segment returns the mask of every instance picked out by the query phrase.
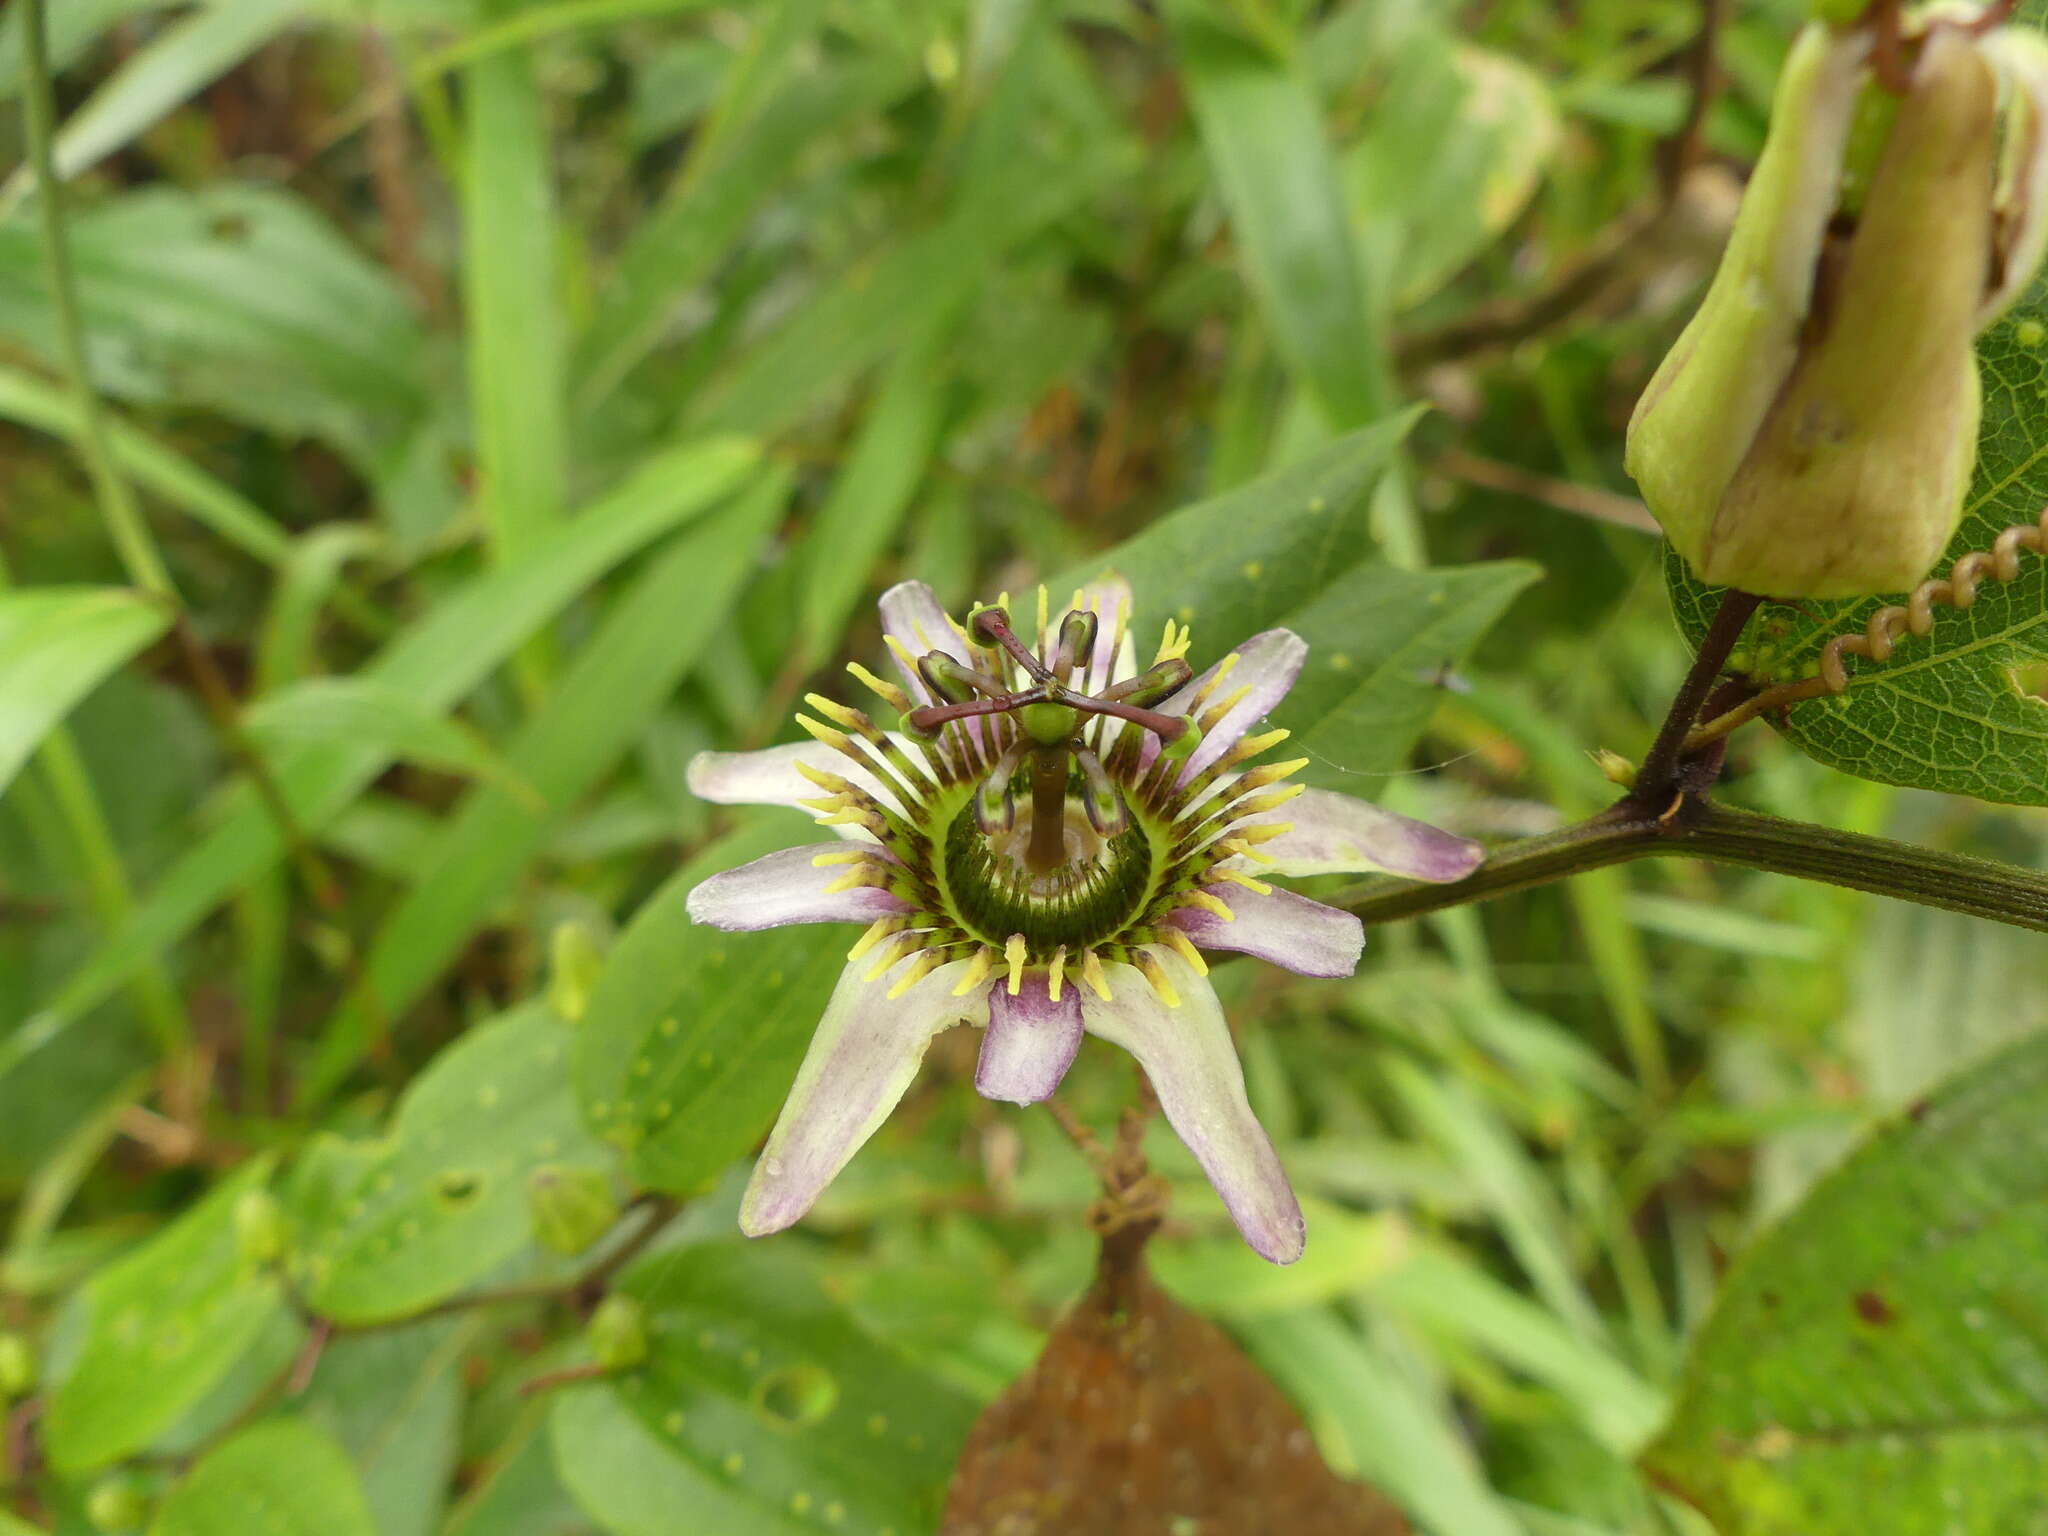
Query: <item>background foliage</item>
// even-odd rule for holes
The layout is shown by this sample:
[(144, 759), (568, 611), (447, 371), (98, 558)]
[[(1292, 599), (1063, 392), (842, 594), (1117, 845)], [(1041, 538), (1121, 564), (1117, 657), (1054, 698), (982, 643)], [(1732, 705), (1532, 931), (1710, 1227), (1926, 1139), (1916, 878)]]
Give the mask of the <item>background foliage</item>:
[[(1200, 666), (1254, 627), (1285, 621), (1312, 641), (1310, 674), (1284, 710), (1320, 781), (1491, 839), (1542, 830), (1612, 797), (1586, 749), (1639, 751), (1687, 656), (1618, 459), (1627, 412), (1712, 260), (1799, 4), (1724, 6), (1721, 96), (1689, 131), (1694, 1), (921, 0), (59, 0), (51, 19), (87, 354), (176, 600), (136, 592), (94, 510), (26, 169), (0, 183), (0, 1197), (0, 1398), (8, 1401), (0, 1531), (461, 1536), (639, 1533), (929, 1530), (955, 1449), (1088, 1277), (1090, 1171), (1048, 1120), (974, 1097), (971, 1040), (942, 1037), (912, 1098), (797, 1232), (752, 1246), (733, 1235), (739, 1186), (840, 961), (829, 934), (722, 935), (688, 926), (683, 897), (702, 875), (805, 837), (798, 816), (713, 813), (682, 789), (693, 751), (785, 739), (795, 697), (880, 648), (869, 599), (912, 574), (949, 600), (1121, 568), (1151, 620), (1193, 619)], [(2026, 935), (1776, 878), (1660, 862), (1376, 932), (1347, 984), (1220, 970), (1256, 1102), (1310, 1208), (1308, 1257), (1280, 1271), (1247, 1254), (1177, 1142), (1149, 1143), (1177, 1198), (1154, 1262), (1173, 1295), (1224, 1323), (1303, 1409), (1332, 1465), (1378, 1483), (1435, 1536), (1616, 1536), (1721, 1530), (2018, 1532), (2037, 1519), (2048, 1421), (2039, 1035), (1939, 1089), (1956, 1067), (2040, 1026), (2048, 963)], [(1942, 737), (1942, 781), (1852, 760), (1852, 719), (1911, 697), (1894, 677), (1792, 721), (1801, 746), (1890, 784), (1841, 777), (1759, 730), (1737, 740), (1727, 797), (1756, 808), (2038, 863), (2038, 819), (1895, 783), (2038, 801), (2035, 651), (2015, 638), (2042, 607), (2038, 576), (1969, 616), (1990, 736)], [(2040, 502), (2037, 305), (1993, 335), (1987, 517), (2023, 520)], [(1070, 1081), (1075, 1108), (1105, 1126), (1131, 1090), (1123, 1060), (1091, 1046)], [(0, 12), (0, 96), (19, 95), (22, 7)]]

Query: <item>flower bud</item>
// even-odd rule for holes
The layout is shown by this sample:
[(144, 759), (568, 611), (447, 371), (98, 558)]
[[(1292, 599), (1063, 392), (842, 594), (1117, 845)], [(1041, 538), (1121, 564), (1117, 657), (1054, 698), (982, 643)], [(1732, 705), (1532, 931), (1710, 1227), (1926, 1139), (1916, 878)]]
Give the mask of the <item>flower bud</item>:
[(35, 1387), (38, 1375), (36, 1357), (30, 1341), (21, 1332), (0, 1332), (0, 1406), (28, 1395)]
[[(2045, 237), (2040, 102), (2048, 74), (2037, 38), (2001, 31), (1981, 39), (1951, 19), (1936, 19), (1910, 45), (1906, 88), (1894, 111), (1870, 111), (1872, 38), (1810, 24), (1794, 47), (1779, 85), (1768, 138), (1719, 269), (1702, 305), (1648, 386), (1631, 421), (1626, 462), (1667, 535), (1703, 581), (1778, 597), (1840, 598), (1909, 588), (1923, 578), (1954, 531), (1974, 465), (1980, 401), (1974, 336), (2029, 283)], [(2000, 76), (2012, 86), (2005, 166), (1998, 166)]]
[(613, 1293), (605, 1298), (592, 1314), (586, 1329), (586, 1341), (595, 1362), (608, 1371), (630, 1370), (645, 1361), (649, 1347), (645, 1311), (640, 1301), (622, 1293)]
[(574, 919), (560, 923), (552, 932), (550, 944), (550, 966), (547, 993), (551, 1006), (562, 1019), (572, 1024), (581, 1022), (604, 967), (604, 954), (599, 938), (588, 924)]
[(526, 1187), (529, 1217), (536, 1240), (550, 1250), (568, 1256), (586, 1251), (617, 1224), (622, 1208), (608, 1177), (601, 1169), (550, 1164), (537, 1167), (529, 1174)]
[(86, 1518), (95, 1529), (111, 1536), (142, 1529), (150, 1516), (149, 1502), (136, 1476), (125, 1472), (117, 1472), (102, 1479), (92, 1487), (85, 1501)]
[(283, 1258), (289, 1239), (289, 1227), (280, 1201), (266, 1189), (253, 1188), (243, 1192), (237, 1199), (231, 1212), (238, 1253), (243, 1262), (257, 1268), (269, 1268)]

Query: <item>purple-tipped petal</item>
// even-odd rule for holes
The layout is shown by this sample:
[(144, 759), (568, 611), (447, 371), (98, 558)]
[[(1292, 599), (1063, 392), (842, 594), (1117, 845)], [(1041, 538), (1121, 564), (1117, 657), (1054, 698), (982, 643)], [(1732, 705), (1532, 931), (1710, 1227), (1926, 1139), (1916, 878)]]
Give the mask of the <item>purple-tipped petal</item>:
[(1192, 906), (1176, 910), (1168, 919), (1200, 947), (1247, 953), (1308, 977), (1345, 978), (1354, 972), (1364, 947), (1364, 928), (1357, 916), (1278, 888), (1262, 894), (1229, 883), (1208, 888), (1210, 893), (1230, 907), (1235, 920), (1226, 921), (1212, 911)]
[(1068, 981), (1056, 1002), (1050, 996), (1046, 976), (1036, 971), (1024, 974), (1018, 995), (1012, 996), (1001, 979), (992, 985), (988, 997), (989, 1018), (976, 1070), (976, 1089), (986, 1098), (1023, 1105), (1041, 1102), (1056, 1090), (1079, 1050), (1083, 1029), (1080, 988)]
[(1180, 1006), (1170, 1009), (1135, 968), (1119, 963), (1104, 967), (1113, 1000), (1105, 1003), (1090, 992), (1082, 1001), (1086, 1030), (1122, 1047), (1140, 1061), (1171, 1124), (1201, 1165), (1248, 1244), (1270, 1262), (1289, 1265), (1302, 1255), (1305, 1238), (1302, 1214), (1276, 1152), (1249, 1107), (1238, 1057), (1212, 986), (1177, 956), (1162, 949), (1153, 952), (1180, 997)]
[[(701, 799), (720, 804), (744, 804), (801, 807), (803, 802), (823, 797), (827, 792), (799, 771), (798, 764), (847, 779), (877, 798), (885, 807), (901, 812), (900, 796), (869, 770), (846, 755), (817, 741), (804, 741), (748, 752), (701, 752), (691, 760), (686, 771), (686, 786)], [(859, 830), (846, 827), (841, 835)]]
[[(710, 876), (690, 890), (686, 905), (691, 920), (730, 931), (754, 931), (794, 924), (826, 922), (863, 922), (912, 910), (911, 905), (887, 890), (864, 885), (834, 892), (827, 889), (850, 873), (850, 865), (836, 863), (820, 866), (813, 861), (823, 855), (842, 855), (847, 852), (840, 843), (780, 850), (739, 867)], [(872, 857), (878, 860), (887, 857), (878, 851)]]
[[(1258, 633), (1235, 648), (1238, 660), (1204, 705), (1205, 709), (1243, 688), (1248, 692), (1201, 741), (1184, 766), (1178, 781), (1184, 784), (1213, 764), (1277, 707), (1298, 679), (1308, 653), (1307, 643), (1290, 630), (1276, 629)], [(1186, 713), (1223, 666), (1220, 661), (1156, 707), (1168, 715)], [(1148, 762), (1156, 755), (1157, 745), (1147, 738)]]
[[(890, 588), (879, 600), (878, 608), (885, 634), (897, 640), (914, 659), (936, 649), (967, 665), (973, 665), (972, 652), (953, 627), (932, 589), (921, 581), (905, 581)], [(892, 649), (891, 656), (914, 700), (942, 702), (933, 696), (913, 667), (906, 667), (901, 656)]]
[[(1484, 849), (1477, 843), (1343, 794), (1310, 788), (1276, 810), (1247, 819), (1247, 824), (1285, 824), (1290, 829), (1258, 847), (1274, 863), (1256, 866), (1256, 873), (1293, 877), (1332, 873), (1384, 872), (1433, 883), (1452, 883), (1472, 873), (1485, 859)], [(1234, 867), (1255, 868), (1248, 860)]]
[(915, 961), (914, 955), (871, 983), (863, 980), (869, 961), (852, 961), (843, 972), (743, 1196), (739, 1225), (748, 1236), (760, 1237), (784, 1229), (800, 1219), (832, 1179), (890, 1114), (914, 1079), (931, 1038), (956, 1022), (981, 1023), (987, 1010), (986, 995), (952, 996), (968, 963), (956, 962), (939, 968), (892, 1001), (888, 996), (894, 978)]

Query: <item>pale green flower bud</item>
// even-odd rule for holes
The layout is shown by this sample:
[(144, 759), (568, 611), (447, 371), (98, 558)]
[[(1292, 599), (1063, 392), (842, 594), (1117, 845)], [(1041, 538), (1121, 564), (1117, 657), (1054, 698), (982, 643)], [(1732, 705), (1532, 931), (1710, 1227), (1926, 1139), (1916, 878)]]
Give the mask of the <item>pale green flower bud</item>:
[(607, 1175), (602, 1169), (549, 1164), (536, 1167), (529, 1175), (526, 1188), (530, 1221), (535, 1236), (541, 1245), (557, 1253), (574, 1256), (587, 1250), (615, 1226), (621, 1214), (621, 1204)]
[[(1953, 533), (1974, 465), (1980, 401), (1974, 336), (2030, 282), (2045, 240), (2041, 111), (2044, 53), (2037, 38), (2004, 30), (1984, 39), (1939, 20), (1918, 40), (1906, 91), (1893, 114), (1858, 110), (1871, 82), (1869, 35), (1809, 25), (1789, 57), (1774, 104), (1771, 130), (1721, 265), (1701, 307), (1647, 388), (1630, 425), (1627, 465), (1671, 541), (1703, 581), (1779, 597), (1839, 598), (1907, 589), (1923, 578)], [(2000, 76), (2011, 84), (2005, 166), (1998, 167)], [(1881, 142), (1864, 147), (1868, 124), (1889, 117)]]

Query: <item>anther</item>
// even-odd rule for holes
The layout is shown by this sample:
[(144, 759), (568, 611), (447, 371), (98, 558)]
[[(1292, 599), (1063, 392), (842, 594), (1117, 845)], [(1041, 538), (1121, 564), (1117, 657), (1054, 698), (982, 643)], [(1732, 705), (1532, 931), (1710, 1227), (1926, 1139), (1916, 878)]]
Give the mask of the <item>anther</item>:
[(1027, 955), (1027, 942), (1022, 933), (1010, 935), (1005, 946), (1005, 962), (1007, 969), (1007, 994), (1013, 997), (1021, 994), (1024, 965)]
[(1113, 1001), (1113, 996), (1099, 958), (1093, 948), (1082, 952), (1081, 978), (1103, 1003)]
[(1194, 907), (1208, 912), (1225, 922), (1235, 922), (1235, 913), (1229, 905), (1210, 891), (1198, 889), (1186, 892), (1177, 899), (1181, 904)]
[(1132, 953), (1132, 962), (1153, 988), (1155, 992), (1169, 1008), (1178, 1008), (1181, 1004), (1181, 999), (1164, 968), (1155, 957), (1142, 948)]
[(1107, 701), (1127, 703), (1141, 707), (1156, 705), (1187, 685), (1192, 676), (1192, 670), (1184, 660), (1170, 659), (1156, 664), (1142, 673), (1105, 691), (1100, 697)]
[(847, 953), (848, 962), (857, 961), (866, 955), (883, 939), (904, 930), (909, 922), (904, 916), (885, 916), (874, 921)]
[(1198, 975), (1207, 975), (1209, 969), (1203, 956), (1186, 934), (1176, 927), (1168, 925), (1160, 931), (1165, 942), (1177, 951)]
[(908, 712), (914, 705), (907, 692), (899, 686), (880, 678), (858, 662), (847, 664), (847, 672), (899, 714)]
[(1116, 785), (1105, 770), (1096, 752), (1085, 746), (1074, 750), (1074, 758), (1081, 772), (1083, 806), (1091, 827), (1103, 837), (1113, 837), (1125, 831), (1129, 824), (1129, 814)]
[(1064, 973), (1067, 957), (1067, 947), (1063, 944), (1055, 952), (1048, 964), (1048, 999), (1055, 1004), (1059, 1001), (1063, 985)]
[(1013, 784), (1027, 746), (1020, 741), (1011, 745), (999, 760), (996, 766), (977, 786), (974, 804), (974, 812), (979, 830), (986, 835), (1003, 835), (1013, 830), (1016, 823), (1016, 805)]
[(976, 949), (962, 978), (951, 992), (954, 997), (963, 997), (980, 985), (995, 969), (994, 951), (984, 946)]
[(900, 997), (947, 961), (942, 952), (928, 952), (913, 962), (890, 988), (886, 995), (886, 1000), (894, 1000)]

